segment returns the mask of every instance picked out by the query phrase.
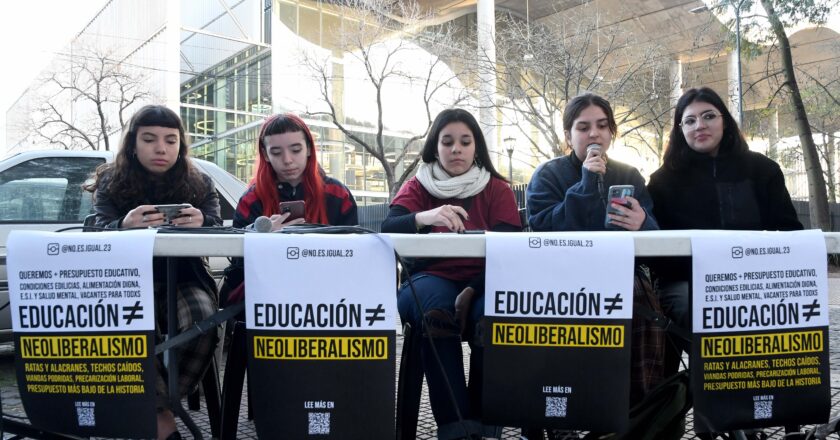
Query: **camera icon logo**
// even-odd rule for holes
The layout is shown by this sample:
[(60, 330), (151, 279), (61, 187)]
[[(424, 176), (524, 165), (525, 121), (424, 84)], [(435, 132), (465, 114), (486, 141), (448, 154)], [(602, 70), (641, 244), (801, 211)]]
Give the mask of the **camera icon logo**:
[(538, 237), (529, 237), (529, 247), (532, 248), (540, 248), (541, 246), (541, 239)]
[(732, 247), (731, 254), (731, 255), (733, 259), (738, 259), (743, 258), (744, 254), (743, 248), (739, 246)]
[(300, 255), (300, 251), (298, 247), (288, 247), (287, 250), (287, 259), (299, 259)]
[(55, 255), (59, 255), (60, 249), (60, 245), (57, 243), (50, 243), (48, 244), (47, 245), (47, 255), (53, 256)]

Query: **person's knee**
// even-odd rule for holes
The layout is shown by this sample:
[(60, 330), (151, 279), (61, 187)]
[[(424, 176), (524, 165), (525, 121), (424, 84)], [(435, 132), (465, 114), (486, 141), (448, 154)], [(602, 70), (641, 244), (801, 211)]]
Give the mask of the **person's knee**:
[(417, 312), (417, 306), (410, 291), (402, 290), (399, 294), (397, 300), (397, 307), (399, 315), (403, 322), (408, 322), (413, 326), (419, 323), (419, 315)]

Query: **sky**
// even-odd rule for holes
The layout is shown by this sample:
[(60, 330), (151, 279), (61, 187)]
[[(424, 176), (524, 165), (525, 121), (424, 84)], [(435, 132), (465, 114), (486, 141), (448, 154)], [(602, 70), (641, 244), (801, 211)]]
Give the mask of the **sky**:
[(32, 80), (77, 32), (94, 16), (95, 12), (105, 4), (106, 0), (55, 0), (21, 1), (3, 1), (0, 5), (0, 48), (4, 61), (4, 66), (0, 71), (0, 140), (0, 159), (6, 155), (6, 112), (30, 84)]

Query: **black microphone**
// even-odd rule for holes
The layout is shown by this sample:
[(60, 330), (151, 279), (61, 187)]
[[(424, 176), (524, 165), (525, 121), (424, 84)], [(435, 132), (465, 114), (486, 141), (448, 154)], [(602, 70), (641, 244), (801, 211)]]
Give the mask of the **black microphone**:
[[(603, 197), (604, 195), (604, 189), (603, 176), (600, 174), (596, 174), (596, 180), (599, 194)], [(599, 154), (600, 156), (601, 152), (601, 145), (596, 143), (591, 143), (593, 144), (588, 145), (586, 150), (587, 152), (587, 156), (593, 151)]]
[(253, 230), (259, 233), (266, 233), (271, 232), (272, 227), (272, 223), (270, 219), (265, 216), (259, 216), (255, 221), (253, 225)]

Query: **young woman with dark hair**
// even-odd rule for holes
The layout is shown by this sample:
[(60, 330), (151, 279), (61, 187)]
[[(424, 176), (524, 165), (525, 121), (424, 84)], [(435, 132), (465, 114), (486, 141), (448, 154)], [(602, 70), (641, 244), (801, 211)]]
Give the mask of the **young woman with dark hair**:
[[(336, 179), (326, 176), (317, 161), (317, 148), (310, 130), (303, 120), (291, 113), (269, 116), (261, 126), (257, 144), (256, 172), (249, 188), (240, 200), (233, 221), (234, 227), (244, 227), (251, 224), (260, 216), (270, 217), (273, 231), (288, 225), (306, 222), (330, 225), (356, 225), (358, 221), (356, 203), (349, 189)], [(305, 201), (305, 218), (287, 221), (290, 213), (280, 213), (279, 202)]]
[(708, 87), (688, 89), (677, 102), (674, 122), (662, 167), (652, 174), (648, 188), (654, 200), (655, 214), (664, 229), (802, 230), (785, 184), (783, 173), (776, 163), (762, 154), (751, 152), (736, 122), (716, 92)]
[(537, 168), (526, 191), (530, 227), (536, 231), (588, 231), (606, 229), (604, 222), (607, 211), (607, 189), (612, 185), (634, 185), (635, 197), (627, 197), (630, 207), (615, 203), (611, 206), (620, 213), (610, 215), (611, 222), (615, 227), (631, 231), (659, 229), (652, 213), (652, 203), (644, 184), (644, 179), (636, 168), (614, 160), (608, 160), (607, 153), (617, 132), (617, 126), (609, 102), (598, 95), (587, 93), (573, 98), (567, 105), (563, 114), (563, 126), (570, 153), (542, 164)]
[[(563, 114), (563, 124), (566, 140), (571, 150), (569, 154), (541, 164), (536, 170), (526, 191), (530, 227), (536, 231), (601, 231), (606, 229), (607, 205), (618, 212), (608, 216), (613, 229), (634, 231), (659, 229), (657, 222), (652, 214), (653, 204), (646, 190), (644, 179), (636, 168), (609, 158), (607, 153), (618, 130), (613, 111), (607, 100), (590, 92), (578, 96), (569, 101)], [(635, 404), (663, 378), (663, 335), (660, 329), (641, 318), (634, 316), (631, 352), (631, 374), (630, 403)], [(658, 309), (658, 304), (652, 290), (644, 287), (650, 285), (650, 276), (645, 266), (637, 266), (634, 281), (634, 302)], [(608, 199), (606, 192), (611, 185), (633, 185), (634, 196), (626, 198), (629, 207)]]
[[(402, 320), (428, 335), (432, 342), (424, 336), (419, 348), (429, 390), (430, 402), (438, 428), (437, 434), (439, 439), (452, 439), (480, 435), (499, 437), (496, 427), (483, 427), (480, 421), (482, 347), (474, 343), (474, 329), (484, 314), (484, 260), (472, 258), (451, 258), (420, 261), (413, 265), (411, 277), (422, 310), (417, 305), (408, 282), (399, 287), (398, 308)], [(494, 169), (484, 137), (476, 120), (468, 111), (450, 108), (440, 113), (432, 124), (422, 151), (422, 162), (415, 176), (404, 184), (392, 202), (389, 213), (382, 225), (382, 232), (401, 233), (460, 232), (467, 230), (520, 231), (521, 224), (513, 191), (503, 177)], [(469, 387), (464, 376), (461, 335), (471, 344)], [(431, 352), (433, 343), (439, 355), (444, 371), (439, 367)], [(455, 407), (448, 391), (447, 379), (454, 395)], [(458, 412), (463, 416), (463, 424), (458, 417)]]
[[(718, 94), (709, 87), (688, 89), (678, 100), (668, 146), (663, 159), (663, 165), (651, 175), (648, 187), (654, 202), (654, 213), (663, 229), (794, 230), (802, 229), (785, 184), (783, 173), (775, 162), (763, 155), (750, 150), (736, 122)], [(691, 326), (688, 294), (691, 262), (689, 258), (655, 259), (653, 265), (660, 282), (660, 300), (667, 314), (678, 324), (687, 329)]]
[[(86, 188), (94, 193), (94, 207), (97, 226), (108, 228), (130, 228), (156, 226), (165, 224), (164, 214), (156, 210), (155, 205), (170, 204), (189, 204), (170, 223), (179, 227), (221, 226), (218, 197), (211, 179), (199, 171), (190, 163), (188, 143), (181, 121), (175, 112), (163, 106), (150, 105), (142, 108), (132, 117), (124, 134), (115, 162), (100, 166), (97, 170), (94, 182)], [(204, 320), (217, 311), (217, 292), (216, 285), (203, 258), (177, 258), (178, 281), (177, 294), (179, 330), (186, 330), (196, 322)], [(216, 345), (216, 333), (208, 332), (179, 347), (179, 389), (182, 397), (193, 390), (208, 367)], [(165, 372), (162, 361), (158, 359), (158, 377), (156, 382), (158, 413), (157, 439), (176, 440), (181, 438), (177, 431), (174, 416), (169, 407), (168, 387), (163, 379)], [(153, 263), (157, 334), (162, 337), (160, 328), (166, 328), (166, 267), (164, 259), (155, 258)]]

